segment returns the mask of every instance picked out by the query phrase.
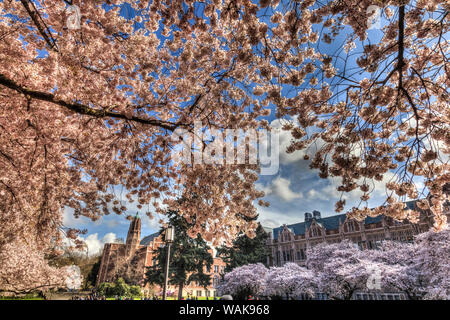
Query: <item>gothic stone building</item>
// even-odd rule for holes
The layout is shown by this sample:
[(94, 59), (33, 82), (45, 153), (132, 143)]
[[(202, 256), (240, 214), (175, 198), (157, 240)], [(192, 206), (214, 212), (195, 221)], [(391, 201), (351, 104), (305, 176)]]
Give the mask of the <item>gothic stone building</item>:
[[(268, 266), (281, 266), (288, 262), (294, 262), (300, 265), (304, 265), (306, 260), (306, 250), (315, 245), (322, 242), (336, 243), (348, 238), (362, 249), (375, 249), (383, 240), (412, 241), (413, 236), (422, 232), (428, 231), (433, 224), (432, 212), (424, 211), (416, 207), (416, 201), (410, 201), (405, 204), (410, 209), (420, 211), (420, 222), (416, 224), (409, 223), (408, 221), (400, 222), (386, 216), (368, 217), (363, 222), (347, 219), (345, 214), (336, 215), (322, 218), (320, 212), (316, 211), (312, 213), (305, 213), (305, 217), (304, 222), (289, 225), (285, 225), (272, 229), (269, 233), (269, 238), (267, 242), (270, 254), (267, 259)], [(448, 206), (445, 207), (448, 217), (450, 214)]]
[[(156, 251), (159, 247), (164, 245), (161, 235), (158, 232), (145, 237), (141, 241), (141, 219), (137, 216), (131, 220), (125, 244), (117, 243), (109, 243), (105, 244), (101, 260), (101, 263), (96, 283), (97, 287), (100, 283), (114, 281), (116, 277), (122, 277), (128, 282), (144, 285), (146, 267), (152, 266), (156, 261), (155, 257)], [(224, 273), (225, 263), (219, 257), (214, 257), (212, 268), (204, 271), (211, 275), (211, 285), (206, 289), (198, 286), (194, 283), (184, 288), (183, 295), (200, 296), (215, 296), (215, 288), (219, 283), (221, 274)], [(169, 286), (168, 291), (178, 293), (177, 288)], [(148, 284), (144, 289), (145, 290), (149, 288)], [(162, 290), (158, 286), (157, 290)]]
[[(288, 262), (293, 262), (303, 266), (306, 261), (306, 250), (321, 242), (334, 243), (349, 239), (363, 249), (376, 249), (383, 240), (406, 241), (412, 241), (414, 235), (428, 231), (433, 224), (431, 212), (418, 209), (415, 201), (406, 202), (407, 208), (420, 211), (420, 222), (416, 224), (406, 222), (399, 222), (384, 216), (368, 217), (362, 222), (349, 219), (343, 214), (321, 218), (321, 212), (305, 213), (305, 222), (282, 226), (273, 229), (265, 228), (269, 235), (267, 242), (269, 253), (267, 260), (268, 266), (281, 266)], [(378, 292), (355, 292), (353, 298), (357, 300), (403, 300), (407, 297), (402, 293)], [(325, 293), (316, 293), (315, 299), (324, 300), (329, 299)], [(445, 213), (450, 221), (449, 201), (444, 206)]]

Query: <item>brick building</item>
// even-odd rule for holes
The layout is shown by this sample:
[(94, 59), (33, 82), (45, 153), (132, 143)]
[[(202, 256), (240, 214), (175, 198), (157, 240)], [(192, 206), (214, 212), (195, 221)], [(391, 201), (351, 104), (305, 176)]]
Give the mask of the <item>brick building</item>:
[[(420, 223), (414, 224), (407, 221), (399, 222), (386, 216), (368, 217), (361, 222), (347, 218), (345, 214), (341, 214), (322, 218), (320, 212), (304, 213), (304, 222), (281, 226), (273, 229), (265, 228), (269, 235), (267, 242), (269, 253), (267, 260), (268, 266), (281, 266), (288, 262), (292, 262), (305, 266), (306, 258), (306, 250), (321, 242), (334, 243), (347, 239), (357, 244), (362, 249), (376, 249), (383, 240), (406, 241), (412, 241), (415, 235), (427, 231), (432, 227), (434, 222), (431, 212), (417, 208), (416, 201), (410, 201), (405, 203), (408, 209), (420, 211)], [(358, 300), (403, 300), (407, 299), (406, 295), (400, 292), (358, 292), (354, 292), (353, 299)], [(450, 222), (450, 204), (448, 200), (444, 206), (444, 211)], [(327, 300), (328, 296), (323, 293), (317, 292), (314, 299)], [(310, 299), (305, 296), (300, 299)], [(448, 195), (448, 184), (446, 191)]]
[[(105, 243), (97, 278), (96, 285), (105, 282), (112, 282), (116, 276), (120, 276), (132, 283), (144, 284), (146, 267), (152, 266), (155, 262), (155, 255), (157, 249), (165, 244), (159, 232), (145, 237), (141, 240), (141, 220), (137, 214), (131, 221), (125, 244), (117, 243)], [(213, 263), (208, 271), (206, 266), (204, 272), (211, 274), (211, 284), (207, 289), (197, 286), (194, 282), (184, 288), (183, 295), (210, 297), (215, 296), (215, 288), (218, 284), (226, 266), (222, 259), (214, 256), (216, 251), (212, 250), (213, 258)], [(168, 291), (177, 293), (178, 288), (169, 285)], [(143, 290), (148, 289), (148, 284)]]
[[(304, 222), (282, 226), (268, 230), (269, 236), (267, 243), (270, 254), (267, 259), (268, 266), (279, 266), (283, 265), (287, 262), (294, 262), (304, 266), (306, 259), (306, 250), (314, 245), (322, 242), (333, 243), (339, 242), (345, 239), (349, 239), (353, 242), (359, 245), (360, 249), (375, 249), (383, 240), (406, 241), (412, 241), (414, 235), (427, 231), (431, 228), (434, 222), (431, 212), (419, 209), (416, 205), (416, 201), (410, 201), (405, 203), (407, 208), (420, 212), (420, 222), (416, 224), (411, 223), (407, 221), (399, 222), (386, 216), (368, 217), (363, 221), (359, 222), (355, 220), (348, 219), (345, 214), (341, 214), (322, 218), (320, 212), (316, 211), (304, 214)], [(444, 211), (450, 220), (449, 202), (444, 207)]]

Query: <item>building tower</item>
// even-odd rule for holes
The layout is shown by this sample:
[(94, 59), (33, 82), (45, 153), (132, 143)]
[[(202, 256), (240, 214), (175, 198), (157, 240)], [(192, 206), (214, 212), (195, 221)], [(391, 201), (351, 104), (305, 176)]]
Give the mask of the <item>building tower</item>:
[(135, 250), (139, 245), (140, 241), (141, 225), (141, 220), (138, 214), (138, 212), (135, 217), (133, 219), (130, 225), (127, 236), (126, 243), (126, 252), (127, 256), (130, 256)]

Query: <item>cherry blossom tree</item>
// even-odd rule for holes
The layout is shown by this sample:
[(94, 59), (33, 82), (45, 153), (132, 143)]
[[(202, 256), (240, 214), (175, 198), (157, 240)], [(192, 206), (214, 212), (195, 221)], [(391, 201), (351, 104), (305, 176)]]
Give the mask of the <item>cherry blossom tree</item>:
[[(268, 114), (259, 101), (247, 94), (260, 77), (252, 65), (257, 65), (259, 58), (252, 56), (246, 29), (240, 21), (254, 18), (258, 5), (250, 3), (240, 4), (212, 1), (200, 3), (177, 1), (131, 1), (125, 5), (120, 1), (71, 1), (81, 12), (80, 28), (68, 28), (68, 19), (73, 22), (73, 13), (66, 14), (67, 1), (0, 1), (0, 164), (0, 220), (2, 224), (0, 247), (1, 252), (8, 243), (33, 238), (35, 251), (46, 253), (61, 240), (62, 209), (72, 207), (75, 217), (85, 216), (95, 220), (106, 214), (126, 212), (126, 203), (135, 202), (139, 209), (146, 210), (151, 206), (161, 211), (161, 202), (181, 211), (186, 218), (195, 222), (191, 234), (201, 233), (217, 242), (224, 236), (230, 242), (239, 231), (252, 235), (256, 225), (250, 218), (257, 216), (253, 202), (264, 195), (252, 185), (257, 178), (257, 165), (175, 165), (170, 158), (172, 147), (181, 141), (172, 139), (172, 135), (178, 128), (192, 133), (195, 120), (201, 121), (205, 128), (258, 128), (262, 125), (257, 117)], [(181, 195), (191, 200), (191, 205), (180, 205), (175, 200)], [(69, 230), (65, 236), (76, 238), (78, 230)], [(116, 187), (125, 189), (124, 197), (116, 195)], [(126, 17), (119, 12), (126, 7), (132, 14)], [(208, 141), (202, 141), (195, 148), (208, 145)], [(265, 26), (256, 21), (256, 28)]]
[(249, 296), (262, 295), (265, 291), (265, 282), (268, 270), (261, 262), (256, 264), (250, 264), (235, 268), (230, 272), (225, 274), (223, 281), (218, 288), (219, 295), (231, 294), (234, 299), (245, 299)]
[(75, 279), (79, 280), (79, 274), (73, 274), (73, 269), (68, 266), (62, 268), (50, 267), (45, 257), (44, 253), (32, 247), (30, 248), (31, 243), (15, 241), (7, 244), (0, 251), (0, 293), (9, 293), (20, 294), (38, 291), (44, 292), (54, 288), (67, 288), (68, 284), (67, 279)]
[(413, 243), (405, 243), (390, 241), (385, 241), (378, 250), (369, 251), (367, 254), (370, 260), (376, 263), (381, 263), (386, 266), (398, 267), (399, 271), (396, 275), (390, 278), (384, 278), (383, 282), (386, 286), (398, 291), (405, 293), (409, 299), (448, 299), (450, 291), (448, 279), (450, 259), (449, 250), (449, 230), (446, 229), (440, 232), (429, 231), (416, 236)]
[(280, 296), (293, 297), (305, 294), (312, 296), (317, 292), (326, 293), (332, 299), (352, 299), (355, 292), (403, 292), (412, 300), (425, 299), (449, 299), (450, 288), (449, 284), (450, 252), (450, 230), (446, 229), (439, 232), (431, 230), (416, 236), (413, 243), (388, 241), (384, 241), (379, 248), (371, 250), (361, 250), (358, 245), (347, 240), (337, 243), (320, 243), (311, 248), (307, 252), (306, 268), (293, 263), (287, 263), (281, 267), (264, 268), (261, 264), (251, 264), (236, 268), (231, 272), (226, 274), (220, 289), (222, 293), (230, 293), (244, 298), (249, 295)]
[[(348, 216), (360, 220), (368, 216), (386, 215), (401, 220), (417, 221), (418, 213), (404, 208), (403, 200), (431, 196), (419, 203), (421, 209), (431, 210), (435, 220), (434, 229), (441, 230), (447, 226), (447, 219), (442, 207), (447, 197), (443, 192), (444, 184), (450, 181), (448, 157), (450, 144), (449, 97), (450, 70), (448, 33), (449, 29), (449, 2), (444, 0), (380, 1), (332, 0), (324, 1), (306, 0), (292, 3), (292, 8), (286, 16), (276, 12), (271, 21), (276, 24), (271, 30), (277, 37), (271, 38), (268, 47), (274, 50), (267, 74), (274, 84), (266, 86), (267, 99), (276, 104), (279, 117), (288, 118), (283, 128), (291, 132), (293, 140), (287, 151), (309, 150), (314, 154), (310, 167), (318, 170), (321, 178), (338, 177), (341, 181), (336, 190), (342, 194), (356, 190), (362, 192), (360, 205), (347, 211)], [(376, 186), (381, 184), (386, 189), (386, 201), (373, 209), (369, 209), (367, 202)], [(374, 11), (379, 13), (379, 26), (374, 29), (371, 22)], [(340, 213), (346, 205), (343, 195), (334, 208)], [(286, 83), (290, 89), (290, 96), (281, 95)]]
[(415, 240), (418, 249), (414, 252), (414, 258), (413, 263), (410, 267), (410, 273), (416, 275), (416, 290), (424, 293), (423, 299), (450, 299), (450, 283), (449, 279), (450, 269), (450, 230), (448, 229), (438, 233), (431, 231), (418, 235)]
[[(387, 206), (355, 208), (348, 214), (354, 218), (383, 214), (399, 219), (417, 220), (417, 213), (402, 208), (401, 197), (419, 197), (415, 177), (422, 177), (431, 197), (419, 205), (434, 212), (436, 230), (442, 230), (447, 222), (441, 206), (445, 198), (441, 187), (450, 180), (445, 157), (449, 152), (448, 76), (448, 0), (378, 1), (388, 22), (380, 31), (380, 40), (374, 41), (367, 36), (370, 0), (287, 1), (211, 0), (199, 2), (178, 0), (128, 1), (109, 0), (102, 2), (89, 1), (5, 0), (0, 3), (0, 189), (0, 252), (9, 244), (32, 239), (33, 245), (26, 247), (46, 254), (61, 241), (62, 209), (72, 208), (76, 217), (85, 216), (95, 220), (106, 214), (126, 212), (128, 203), (137, 203), (138, 208), (150, 212), (151, 205), (163, 213), (162, 203), (178, 211), (194, 225), (190, 236), (200, 234), (217, 245), (222, 237), (229, 243), (240, 231), (254, 237), (256, 211), (255, 204), (264, 194), (256, 190), (254, 184), (258, 177), (258, 165), (224, 164), (175, 164), (169, 155), (179, 141), (172, 134), (178, 130), (194, 133), (194, 121), (200, 121), (205, 129), (224, 130), (228, 128), (254, 129), (270, 127), (263, 118), (275, 107), (278, 117), (287, 120), (284, 129), (292, 131), (293, 140), (288, 153), (314, 145), (322, 145), (312, 159), (311, 168), (319, 169), (321, 177), (342, 177), (338, 191), (348, 192), (358, 188), (365, 193), (360, 200), (367, 201), (374, 183), (394, 174), (387, 184)], [(321, 45), (331, 42), (349, 53), (323, 51)], [(192, 148), (204, 150), (212, 143), (209, 139), (202, 139)], [(338, 36), (346, 32), (352, 35), (344, 46), (340, 46)], [(76, 238), (78, 230), (69, 230), (65, 236)], [(335, 207), (341, 211), (345, 203), (341, 199)], [(123, 198), (115, 193), (120, 188), (124, 189)], [(181, 195), (188, 201), (176, 202)]]
[(392, 288), (391, 284), (397, 281), (402, 271), (401, 265), (391, 265), (375, 261), (370, 259), (372, 252), (371, 250), (361, 251), (357, 245), (347, 240), (345, 240), (339, 243), (331, 244), (322, 243), (308, 250), (306, 263), (308, 268), (315, 272), (315, 277), (319, 291), (328, 294), (331, 299), (342, 299), (347, 300), (351, 299), (356, 291), (381, 290), (387, 290)]
[(311, 271), (294, 263), (287, 263), (281, 267), (274, 267), (270, 268), (267, 274), (265, 286), (265, 296), (284, 296), (288, 299), (297, 297), (303, 294), (307, 295), (311, 297), (314, 296), (315, 290), (314, 277), (314, 273)]
[(382, 266), (395, 266), (399, 268), (399, 272), (391, 278), (383, 278), (383, 284), (387, 287), (395, 291), (399, 291), (405, 293), (410, 300), (416, 300), (421, 298), (423, 287), (419, 282), (420, 271), (414, 261), (419, 246), (415, 243), (408, 243), (393, 241), (384, 241), (377, 250), (371, 250), (367, 252), (370, 260), (375, 263), (381, 263)]

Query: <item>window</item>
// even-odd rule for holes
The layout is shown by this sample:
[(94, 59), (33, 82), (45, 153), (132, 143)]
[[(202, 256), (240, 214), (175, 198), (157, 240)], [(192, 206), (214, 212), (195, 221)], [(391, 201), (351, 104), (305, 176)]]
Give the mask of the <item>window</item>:
[(316, 299), (319, 300), (328, 300), (328, 295), (325, 293), (316, 293)]
[(355, 227), (354, 226), (353, 221), (349, 221), (348, 224), (348, 232), (353, 232), (355, 231)]
[(303, 248), (301, 248), (296, 252), (297, 258), (297, 260), (305, 260), (306, 258), (305, 252)]
[(211, 271), (211, 266), (209, 265), (205, 268), (207, 269), (207, 273), (210, 273)]
[(219, 266), (218, 265), (214, 265), (214, 273), (218, 273), (219, 271)]
[(210, 297), (210, 292), (208, 289), (206, 292), (205, 290), (205, 295), (206, 297)]
[(378, 240), (375, 242), (375, 247), (378, 248), (382, 245), (382, 241)]
[(201, 297), (202, 295), (202, 290), (197, 290), (196, 292), (196, 296)]
[(215, 276), (213, 279), (213, 285), (215, 288), (218, 284), (219, 285), (220, 280), (219, 277)]

